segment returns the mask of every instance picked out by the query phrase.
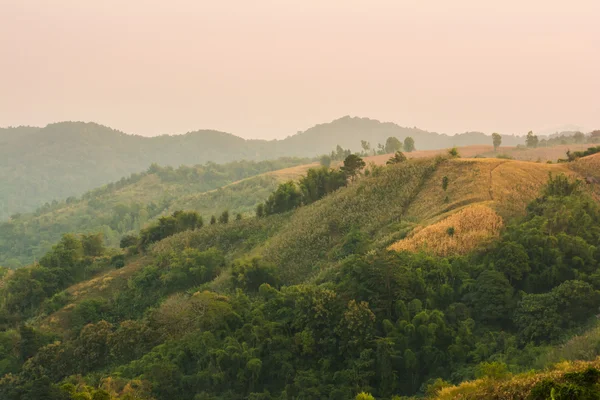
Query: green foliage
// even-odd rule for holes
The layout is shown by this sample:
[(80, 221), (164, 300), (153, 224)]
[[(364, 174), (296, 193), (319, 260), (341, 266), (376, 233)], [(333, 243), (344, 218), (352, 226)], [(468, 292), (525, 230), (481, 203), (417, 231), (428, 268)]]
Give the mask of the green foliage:
[(341, 169), (346, 175), (350, 179), (354, 180), (360, 172), (366, 165), (366, 164), (362, 158), (354, 154), (350, 154), (344, 159), (344, 163)]
[(526, 140), (526, 146), (530, 148), (534, 148), (538, 147), (539, 141), (539, 139), (537, 135), (534, 135), (532, 131), (530, 131), (527, 133)]
[[(447, 258), (385, 250), (378, 240), (391, 221), (396, 221), (437, 166), (435, 160), (414, 160), (384, 168), (380, 176), (365, 178), (292, 213), (253, 218), (178, 232), (148, 246), (144, 263), (111, 296), (74, 300), (60, 290), (69, 282), (77, 282), (89, 264), (110, 257), (86, 255), (83, 237), (67, 236), (35, 267), (21, 269), (6, 275), (1, 313), (6, 330), (0, 331), (0, 371), (10, 374), (0, 379), (0, 399), (46, 398), (51, 399), (103, 397), (178, 400), (214, 399), (219, 400), (306, 398), (348, 399), (363, 396), (386, 399), (436, 393), (450, 382), (479, 377), (497, 380), (530, 368), (545, 348), (584, 328), (599, 310), (599, 206), (570, 181), (552, 177), (540, 198), (530, 204), (526, 216), (509, 224), (496, 243), (471, 255)], [(564, 375), (533, 390), (544, 398), (585, 398), (598, 384), (597, 370)], [(59, 341), (34, 327), (44, 315), (73, 300), (68, 312), (69, 328)], [(194, 225), (195, 218), (177, 214), (165, 227)], [(18, 323), (28, 317), (33, 326)], [(315, 266), (323, 271), (315, 277)]]
[(271, 194), (265, 203), (265, 211), (266, 215), (269, 215), (283, 213), (294, 209), (300, 206), (302, 201), (302, 194), (295, 183), (292, 181), (288, 181), (288, 182), (280, 184), (276, 191)]
[(411, 152), (416, 150), (415, 143), (414, 139), (412, 137), (408, 136), (404, 139), (403, 147), (405, 152)]
[(587, 150), (583, 151), (574, 151), (576, 152), (567, 151), (567, 161), (574, 161), (578, 159), (579, 158), (584, 157), (598, 153), (600, 153), (600, 146), (596, 146), (594, 147), (589, 147)]
[(442, 179), (442, 188), (445, 192), (447, 190), (449, 182), (449, 178), (446, 176), (445, 175)]
[[(187, 230), (191, 230), (201, 228), (203, 225), (202, 217), (197, 213), (192, 211), (193, 212), (176, 211), (170, 216), (160, 217), (156, 225), (155, 224), (143, 229), (140, 233), (140, 237), (139, 244), (143, 249), (147, 249), (150, 245), (176, 233)], [(211, 219), (211, 224), (213, 224), (214, 215)]]
[(230, 211), (226, 210), (224, 211), (223, 211), (219, 218), (219, 223), (223, 224), (227, 224), (229, 221), (229, 212)]
[(298, 183), (302, 197), (302, 204), (307, 205), (316, 202), (328, 194), (333, 192), (347, 184), (346, 176), (343, 171), (330, 169), (324, 167), (319, 169), (310, 169), (307, 173), (307, 175), (301, 178)]
[(492, 133), (492, 138), (494, 150), (495, 153), (500, 146), (502, 142), (502, 137), (500, 134), (496, 133)]
[(277, 286), (278, 282), (277, 274), (277, 270), (275, 266), (264, 262), (258, 258), (254, 258), (248, 261), (239, 261), (233, 264), (231, 275), (231, 283), (234, 288), (240, 288), (250, 293), (258, 291), (259, 287), (263, 284), (267, 284), (271, 286)]
[(557, 400), (568, 400), (572, 399), (591, 400), (595, 400), (600, 399), (600, 393), (598, 390), (598, 385), (600, 381), (600, 371), (594, 368), (589, 368), (582, 372), (577, 372), (565, 373), (560, 379), (554, 380), (547, 379), (539, 383), (533, 387), (527, 400), (544, 400), (548, 399)]
[[(281, 179), (276, 176), (257, 175), (284, 168), (309, 163), (310, 159), (285, 158), (272, 161), (257, 162), (241, 161), (220, 165), (209, 163), (192, 167), (183, 166), (176, 168), (153, 165), (144, 172), (135, 174), (86, 193), (78, 197), (40, 207), (33, 213), (19, 215), (9, 221), (0, 221), (0, 265), (15, 267), (30, 264), (42, 256), (66, 233), (73, 232), (91, 234), (102, 233), (105, 245), (117, 247), (122, 236), (136, 233), (162, 216), (170, 214), (177, 210), (194, 210), (203, 215), (220, 214), (224, 208), (234, 212), (245, 212), (253, 210), (257, 203), (261, 202), (274, 190)], [(138, 169), (145, 168), (149, 163)]]
[(479, 364), (476, 368), (475, 377), (478, 378), (503, 379), (510, 377), (510, 372), (508, 371), (508, 367), (505, 363), (499, 362), (484, 362)]
[(276, 191), (272, 193), (264, 204), (257, 207), (256, 214), (259, 218), (265, 215), (281, 214), (292, 210), (302, 205), (307, 205), (319, 200), (328, 194), (346, 185), (347, 181), (346, 173), (341, 170), (335, 170), (324, 167), (316, 169), (309, 169), (306, 176), (302, 177), (297, 184), (292, 181), (280, 184)]
[(402, 151), (403, 149), (403, 145), (401, 141), (395, 137), (389, 137), (386, 139), (385, 148), (385, 152), (388, 154), (394, 153), (398, 151)]
[(448, 155), (452, 158), (456, 158), (460, 157), (460, 155), (457, 148), (456, 147), (452, 147), (452, 148), (448, 150)]
[(397, 151), (394, 156), (389, 159), (386, 163), (388, 165), (392, 164), (396, 164), (404, 162), (408, 159), (406, 157), (402, 152), (398, 151)]
[(319, 161), (320, 161), (321, 166), (328, 168), (331, 166), (332, 158), (332, 157), (328, 155), (325, 155), (321, 156)]

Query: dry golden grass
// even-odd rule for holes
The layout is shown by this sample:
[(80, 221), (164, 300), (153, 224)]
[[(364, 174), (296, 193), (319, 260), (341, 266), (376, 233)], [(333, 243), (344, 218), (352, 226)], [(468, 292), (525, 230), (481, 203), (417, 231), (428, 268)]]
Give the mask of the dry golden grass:
[[(440, 256), (446, 256), (456, 254), (466, 254), (482, 244), (499, 236), (503, 223), (502, 218), (493, 210), (487, 206), (480, 204), (476, 204), (465, 207), (439, 222), (425, 227), (415, 232), (409, 237), (390, 246), (391, 250), (401, 251), (406, 250), (414, 252), (425, 251)], [(449, 229), (453, 229), (453, 234), (449, 233)]]
[[(450, 220), (452, 213), (461, 212), (466, 206), (483, 205), (505, 219), (524, 214), (526, 205), (538, 195), (541, 188), (547, 181), (549, 173), (558, 174), (577, 175), (564, 164), (549, 164), (497, 159), (470, 159), (460, 158), (449, 160), (440, 165), (419, 192), (408, 208), (403, 217), (405, 221), (420, 224), (409, 238), (393, 245), (392, 249), (416, 251), (422, 250), (426, 240), (428, 250), (440, 255), (457, 254), (472, 250), (476, 245), (476, 237), (485, 243), (485, 227), (474, 226), (466, 229), (473, 229), (472, 237), (464, 239), (469, 243), (459, 244), (457, 240), (445, 240), (437, 244), (432, 243), (433, 238), (440, 240), (439, 232), (444, 230), (442, 226), (448, 227), (444, 219)], [(443, 177), (448, 177), (449, 182), (446, 192), (442, 187)]]
[(528, 148), (504, 147), (500, 147), (495, 154), (491, 148), (489, 151), (479, 153), (480, 156), (485, 157), (496, 157), (499, 155), (506, 155), (516, 160), (527, 161), (539, 161), (543, 162), (550, 161), (555, 162), (559, 159), (563, 159), (567, 158), (566, 153), (568, 150), (575, 151), (579, 151), (584, 150), (591, 146), (590, 144), (570, 144), (568, 145), (559, 145), (550, 147)]
[(580, 174), (585, 177), (593, 177), (596, 179), (600, 179), (600, 153), (578, 159), (574, 162), (568, 164), (572, 169)]
[(312, 163), (310, 164), (302, 165), (283, 169), (275, 171), (265, 173), (265, 175), (275, 176), (283, 180), (295, 180), (305, 175), (307, 171), (311, 168), (316, 168), (320, 167), (320, 163)]
[[(458, 150), (461, 156), (468, 158), (476, 156), (483, 153), (493, 152), (493, 146), (481, 145), (474, 145), (470, 146), (459, 147)], [(422, 158), (433, 157), (439, 155), (446, 155), (449, 149), (439, 149), (437, 150), (427, 150), (415, 151), (408, 153), (409, 152), (404, 153), (409, 159), (416, 158)], [(381, 155), (365, 157), (363, 159), (368, 164), (372, 162), (377, 165), (385, 165), (393, 154), (384, 154), (386, 155)]]
[[(457, 148), (461, 157), (466, 158), (496, 158), (500, 155), (507, 156), (515, 160), (537, 162), (535, 161), (545, 162), (550, 161), (555, 162), (559, 159), (566, 158), (566, 154), (567, 150), (576, 151), (584, 150), (593, 145), (587, 144), (571, 144), (569, 145), (561, 145), (550, 147), (543, 147), (531, 149), (506, 146), (501, 146), (495, 153), (492, 145), (475, 145), (459, 147)], [(447, 154), (448, 149), (439, 149), (437, 150), (430, 150), (416, 151), (409, 153), (403, 153), (409, 158), (421, 158)], [(364, 158), (366, 163), (372, 162), (378, 165), (384, 165), (393, 154), (387, 154), (385, 155), (370, 156)]]
[(577, 361), (573, 362), (563, 362), (555, 365), (553, 369), (539, 372), (530, 372), (516, 375), (505, 380), (483, 379), (464, 382), (459, 385), (441, 389), (432, 399), (439, 400), (483, 400), (487, 399), (502, 400), (523, 400), (527, 399), (533, 387), (539, 383), (546, 379), (562, 382), (564, 374), (568, 372), (580, 372), (585, 370), (590, 367), (596, 368), (600, 368), (600, 358), (590, 362)]

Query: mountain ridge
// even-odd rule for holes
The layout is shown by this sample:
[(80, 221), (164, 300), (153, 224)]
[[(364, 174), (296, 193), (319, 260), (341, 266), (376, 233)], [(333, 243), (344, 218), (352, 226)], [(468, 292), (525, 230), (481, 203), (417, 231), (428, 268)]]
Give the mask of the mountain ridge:
[[(196, 165), (208, 162), (223, 163), (241, 160), (258, 161), (283, 157), (313, 157), (331, 152), (337, 145), (356, 151), (361, 150), (361, 140), (369, 141), (372, 149), (392, 135), (401, 140), (410, 135), (415, 139), (417, 149), (424, 150), (476, 144), (491, 144), (491, 138), (485, 134), (472, 132), (452, 136), (411, 128), (402, 127), (394, 123), (364, 118), (346, 116), (327, 123), (317, 125), (299, 133), (280, 140), (245, 139), (229, 133), (212, 130), (198, 130), (179, 135), (164, 135), (153, 137), (133, 135), (93, 122), (57, 122), (41, 128), (31, 127), (0, 128), (0, 220), (15, 213), (30, 211), (49, 201), (79, 195), (86, 191), (137, 172), (145, 171), (153, 162), (164, 166)], [(515, 145), (524, 142), (522, 137), (506, 135), (504, 139), (504, 145)]]

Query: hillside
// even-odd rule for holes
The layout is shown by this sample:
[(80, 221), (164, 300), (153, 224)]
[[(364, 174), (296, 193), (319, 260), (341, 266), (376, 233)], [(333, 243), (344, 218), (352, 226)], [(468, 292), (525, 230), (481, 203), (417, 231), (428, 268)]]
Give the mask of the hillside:
[[(573, 381), (587, 391), (587, 383), (557, 372), (518, 375), (534, 368), (539, 369), (570, 354), (593, 361), (600, 353), (592, 344), (598, 336), (594, 331), (580, 340), (576, 335), (594, 326), (600, 299), (599, 271), (600, 205), (589, 196), (590, 184), (576, 183), (576, 164), (588, 165), (594, 157), (567, 164), (547, 164), (498, 159), (436, 157), (415, 159), (384, 167), (371, 167), (368, 174), (312, 203), (289, 212), (199, 226), (194, 213), (176, 213), (152, 227), (159, 235), (147, 246), (135, 239), (125, 252), (105, 248), (95, 235), (65, 236), (36, 265), (4, 273), (0, 286), (0, 375), (0, 397), (12, 400), (24, 398), (85, 398), (187, 400), (210, 399), (217, 400), (317, 398), (350, 399), (365, 391), (380, 399), (427, 395), (454, 398), (457, 392), (475, 398), (495, 398), (494, 390), (514, 387), (516, 398), (523, 398), (542, 377), (555, 380), (539, 390), (560, 389)], [(293, 167), (231, 184), (222, 190), (269, 176), (295, 177), (305, 167)], [(395, 252), (388, 249), (408, 240), (413, 244)], [(585, 364), (573, 363), (568, 370), (585, 371)], [(170, 226), (179, 227), (176, 233), (162, 233)], [(420, 247), (425, 242), (445, 245)]]
[(195, 210), (205, 217), (207, 224), (211, 215), (218, 215), (226, 209), (235, 214), (253, 211), (255, 205), (266, 197), (280, 182), (300, 176), (312, 165), (309, 159), (286, 158), (273, 161), (251, 162), (236, 162), (222, 165), (208, 164), (204, 166), (173, 168), (154, 165), (145, 172), (137, 174), (86, 193), (78, 199), (70, 198), (39, 209), (35, 213), (21, 214), (8, 221), (0, 223), (0, 265), (13, 268), (31, 263), (43, 256), (66, 232), (89, 233), (102, 232), (108, 246), (118, 247), (120, 238), (126, 233), (137, 232), (145, 225), (163, 215), (181, 209)]
[[(474, 144), (487, 144), (492, 140), (482, 133), (468, 133), (452, 136), (438, 134), (369, 119), (344, 117), (326, 124), (319, 125), (282, 140), (245, 140), (231, 134), (216, 131), (200, 130), (181, 135), (151, 137), (133, 136), (95, 123), (65, 122), (51, 124), (43, 128), (25, 127), (0, 129), (0, 219), (5, 219), (10, 215), (21, 212), (31, 211), (44, 203), (80, 195), (84, 192), (131, 174), (144, 171), (153, 163), (165, 166), (196, 165), (208, 162), (225, 163), (240, 160), (264, 160), (282, 157), (313, 157), (331, 152), (337, 145), (359, 151), (361, 140), (368, 140), (373, 148), (379, 143), (384, 143), (388, 136), (395, 136), (402, 140), (409, 135), (414, 138), (418, 149), (431, 149)], [(522, 142), (522, 138), (505, 136), (504, 144), (515, 145)]]

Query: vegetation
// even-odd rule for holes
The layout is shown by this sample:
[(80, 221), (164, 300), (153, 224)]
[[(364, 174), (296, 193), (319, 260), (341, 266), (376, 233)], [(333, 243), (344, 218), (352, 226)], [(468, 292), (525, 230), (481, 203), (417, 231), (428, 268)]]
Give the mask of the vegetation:
[(404, 139), (403, 146), (404, 150), (407, 152), (411, 152), (416, 150), (415, 143), (414, 139), (412, 137), (408, 136)]
[(493, 133), (492, 136), (493, 144), (494, 148), (494, 152), (498, 152), (497, 151), (500, 146), (502, 142), (502, 137), (501, 135), (497, 133)]
[[(4, 273), (0, 287), (0, 398), (5, 399), (267, 399), (319, 398), (342, 399), (392, 399), (398, 396), (424, 395), (440, 398), (484, 398), (509, 390), (542, 398), (593, 393), (598, 383), (598, 362), (574, 363), (561, 370), (526, 373), (582, 346), (578, 343), (593, 343), (593, 328), (600, 301), (600, 207), (582, 183), (560, 174), (549, 175), (545, 185), (522, 188), (518, 194), (538, 193), (522, 215), (503, 221), (494, 209), (501, 196), (493, 191), (492, 170), (519, 182), (518, 167), (531, 180), (537, 176), (516, 160), (414, 159), (392, 164), (347, 185), (348, 173), (324, 167), (310, 170), (296, 183), (280, 185), (262, 207), (260, 218), (231, 218), (226, 206), (214, 214), (215, 224), (204, 225), (199, 213), (181, 210), (158, 219), (136, 234), (120, 238), (124, 252), (105, 248), (99, 234), (66, 235), (35, 265)], [(100, 296), (84, 292), (82, 284), (90, 279), (113, 289)], [(479, 176), (485, 177), (483, 201), (469, 183)], [(568, 171), (564, 165), (531, 164), (536, 171)], [(447, 191), (469, 206), (442, 203), (441, 198)], [(269, 213), (278, 204), (294, 204), (293, 212)], [(485, 240), (466, 240), (487, 225), (494, 231), (481, 233)], [(390, 244), (412, 242), (415, 248), (390, 250)], [(600, 350), (586, 345), (588, 359), (594, 360)], [(442, 251), (432, 250), (430, 243), (448, 243)], [(414, 220), (419, 214), (425, 224), (420, 230)], [(442, 188), (442, 177), (453, 183)]]
[[(567, 160), (565, 161), (574, 161), (578, 159), (579, 158), (589, 156), (595, 154), (600, 153), (600, 146), (595, 146), (597, 147), (590, 147), (586, 150), (582, 151), (574, 151), (576, 152), (567, 151)], [(558, 160), (560, 161), (558, 162), (562, 161), (564, 160)]]
[[(70, 232), (88, 233), (102, 232), (106, 245), (116, 247), (124, 235), (138, 232), (145, 226), (162, 216), (183, 209), (194, 210), (206, 216), (219, 213), (226, 209), (236, 212), (251, 212), (281, 181), (299, 176), (306, 171), (305, 167), (288, 170), (284, 168), (307, 164), (308, 159), (280, 159), (275, 161), (253, 162), (236, 162), (224, 165), (208, 164), (203, 166), (172, 168), (153, 164), (147, 171), (91, 191), (77, 199), (73, 198), (40, 208), (35, 213), (14, 215), (11, 220), (0, 224), (0, 265), (13, 268), (39, 260), (63, 234)], [(260, 174), (276, 170), (280, 171), (265, 175)]]
[(388, 137), (385, 144), (385, 151), (387, 154), (394, 153), (398, 151), (402, 151), (403, 149), (403, 145), (401, 141), (395, 137)]
[(532, 131), (529, 131), (526, 137), (526, 146), (530, 148), (534, 148), (538, 147), (539, 141), (539, 139), (537, 135), (534, 135)]

